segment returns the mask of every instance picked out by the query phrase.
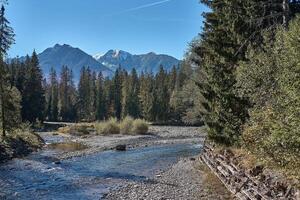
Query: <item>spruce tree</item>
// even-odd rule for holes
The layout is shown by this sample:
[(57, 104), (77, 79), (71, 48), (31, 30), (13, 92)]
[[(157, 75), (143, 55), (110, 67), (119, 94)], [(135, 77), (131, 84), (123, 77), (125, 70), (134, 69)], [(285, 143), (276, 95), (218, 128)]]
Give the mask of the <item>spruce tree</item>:
[(154, 75), (146, 73), (148, 74), (142, 74), (140, 78), (140, 89), (139, 94), (140, 108), (141, 116), (145, 119), (149, 121), (153, 121), (155, 120), (154, 111), (154, 89), (155, 91), (154, 78), (153, 76)]
[(36, 52), (34, 51), (30, 60), (27, 64), (29, 65), (26, 69), (26, 76), (25, 74), (26, 80), (24, 85), (24, 89), (22, 101), (22, 117), (23, 121), (28, 121), (35, 124), (36, 120), (44, 121), (45, 101), (45, 92), (42, 84), (43, 80), (42, 72), (40, 68), (38, 58)]
[(122, 107), (121, 101), (122, 95), (122, 69), (119, 67), (116, 71), (113, 80), (113, 84), (114, 90), (113, 88), (114, 94), (113, 98), (114, 100), (114, 104), (115, 114), (117, 118), (117, 119), (121, 119)]
[(155, 120), (158, 122), (167, 122), (168, 120), (170, 108), (170, 96), (168, 86), (167, 74), (164, 69), (163, 66), (160, 66), (160, 69), (157, 75), (156, 76), (155, 81), (154, 106)]
[(127, 74), (125, 76), (124, 74), (122, 85), (122, 103), (121, 101), (122, 107), (122, 115), (121, 113), (122, 118), (124, 118), (129, 115), (129, 107), (130, 101), (129, 103), (130, 97), (130, 78), (131, 76)]
[(71, 121), (75, 120), (76, 116), (76, 112), (75, 105), (77, 100), (76, 95), (76, 90), (73, 81), (73, 75), (72, 71), (67, 67), (69, 66), (62, 66), (61, 75), (60, 73), (59, 93), (59, 115), (61, 120), (64, 121)]
[(105, 116), (105, 102), (104, 85), (104, 78), (101, 72), (98, 75), (96, 83), (96, 119), (99, 120), (104, 120)]
[(205, 20), (204, 30), (199, 39), (192, 43), (192, 52), (189, 57), (192, 62), (199, 66), (197, 84), (199, 87), (203, 98), (201, 100), (201, 113), (208, 128), (210, 138), (218, 142), (228, 144), (233, 144), (239, 141), (242, 126), (248, 118), (248, 109), (250, 105), (247, 99), (238, 95), (235, 85), (236, 81), (236, 71), (240, 61), (244, 61), (248, 45), (259, 46), (263, 42), (262, 29), (275, 29), (278, 24), (284, 23), (284, 17), (294, 15), (290, 12), (286, 15), (283, 5), (284, 1), (280, 0), (264, 1), (237, 0), (229, 1), (214, 0), (212, 1), (202, 0), (201, 2), (209, 7), (210, 11), (204, 14)]
[(89, 121), (95, 121), (96, 119), (97, 103), (97, 89), (96, 85), (97, 77), (96, 72), (92, 72), (90, 78), (90, 96), (89, 98), (90, 104), (88, 112), (90, 113)]
[(49, 120), (53, 121), (57, 121), (58, 119), (58, 111), (59, 113), (58, 106), (58, 100), (59, 102), (58, 95), (58, 82), (56, 72), (53, 67), (52, 69), (51, 67), (50, 76), (50, 86), (49, 91), (50, 89), (49, 102)]
[(4, 106), (8, 103), (9, 99), (6, 98), (7, 91), (6, 88), (9, 87), (6, 78), (7, 80), (7, 73), (5, 69), (5, 66), (4, 59), (10, 47), (14, 42), (14, 34), (13, 30), (9, 25), (9, 23), (5, 16), (5, 9), (3, 5), (2, 5), (0, 13), (0, 90), (1, 120), (1, 124), (2, 134), (5, 138), (6, 129), (7, 125), (6, 124), (6, 113), (8, 112), (8, 108)]

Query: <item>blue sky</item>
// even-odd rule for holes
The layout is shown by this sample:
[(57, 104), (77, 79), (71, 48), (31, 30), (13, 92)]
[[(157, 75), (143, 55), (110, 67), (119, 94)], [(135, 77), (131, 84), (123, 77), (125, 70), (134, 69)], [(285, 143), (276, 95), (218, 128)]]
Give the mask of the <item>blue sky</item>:
[(168, 54), (181, 59), (190, 41), (201, 31), (202, 21), (201, 13), (205, 10), (204, 6), (199, 4), (199, 0), (9, 0), (9, 4), (7, 7), (7, 17), (15, 31), (16, 37), (16, 44), (13, 45), (9, 52), (9, 57), (20, 56), (30, 54), (35, 48), (38, 53), (49, 47), (53, 46), (57, 43), (62, 44), (68, 44), (72, 46), (77, 47), (92, 55), (99, 53), (104, 53), (110, 49), (121, 49), (136, 54), (148, 53), (152, 51), (158, 53)]

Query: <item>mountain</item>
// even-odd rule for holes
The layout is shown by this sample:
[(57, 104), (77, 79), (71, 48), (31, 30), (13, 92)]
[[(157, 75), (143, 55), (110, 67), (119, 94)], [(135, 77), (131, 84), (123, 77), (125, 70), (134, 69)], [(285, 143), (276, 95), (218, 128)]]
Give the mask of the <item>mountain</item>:
[(144, 72), (151, 72), (155, 74), (158, 72), (161, 65), (163, 66), (165, 70), (170, 71), (174, 65), (177, 66), (180, 62), (180, 61), (173, 57), (166, 55), (159, 55), (152, 52), (147, 54), (137, 55), (133, 55), (125, 51), (119, 50), (110, 50), (105, 54), (104, 55), (98, 54), (93, 57), (100, 63), (114, 71), (115, 70), (120, 66), (130, 72), (132, 68), (136, 68), (136, 69), (139, 73)]
[[(137, 55), (133, 55), (125, 51), (119, 50), (110, 50), (104, 54), (97, 54), (94, 56), (92, 56), (79, 49), (66, 44), (63, 45), (57, 44), (53, 47), (48, 48), (38, 55), (39, 61), (45, 77), (48, 77), (52, 66), (56, 71), (58, 75), (59, 74), (63, 65), (67, 66), (73, 71), (75, 83), (79, 81), (80, 75), (80, 71), (83, 66), (88, 66), (93, 71), (102, 72), (105, 77), (111, 77), (116, 69), (120, 66), (129, 72), (134, 68), (136, 69), (138, 73), (145, 72), (152, 72), (154, 75), (158, 72), (161, 65), (163, 66), (165, 70), (170, 71), (174, 65), (176, 66), (181, 62), (173, 57), (166, 55), (159, 55), (152, 52), (147, 54)], [(26, 57), (21, 57), (20, 60), (24, 61)]]
[(54, 67), (58, 74), (60, 73), (62, 66), (65, 65), (72, 69), (74, 74), (74, 79), (79, 80), (80, 75), (80, 71), (83, 66), (89, 66), (93, 71), (100, 72), (100, 71), (106, 76), (111, 76), (114, 72), (108, 68), (95, 60), (94, 58), (78, 48), (75, 48), (71, 46), (66, 44), (62, 45), (56, 44), (54, 47), (48, 48), (38, 55), (39, 61), (40, 61), (40, 65), (43, 71), (46, 76), (49, 74), (51, 67)]

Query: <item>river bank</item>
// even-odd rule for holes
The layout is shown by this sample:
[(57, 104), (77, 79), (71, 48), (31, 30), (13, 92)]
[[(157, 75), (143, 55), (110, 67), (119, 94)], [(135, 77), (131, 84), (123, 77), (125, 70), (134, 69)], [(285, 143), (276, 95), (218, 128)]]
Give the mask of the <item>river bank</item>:
[(191, 157), (193, 158), (184, 158), (172, 166), (166, 171), (158, 173), (154, 178), (154, 179), (148, 182), (129, 182), (119, 189), (113, 190), (105, 196), (105, 200), (197, 200), (201, 199), (210, 200), (226, 200), (233, 199), (231, 195), (222, 184), (198, 158)]
[(37, 151), (38, 150), (43, 147), (44, 143), (43, 139), (37, 134), (36, 134), (31, 131), (25, 130), (16, 130), (11, 133), (8, 133), (6, 137), (0, 142), (0, 163), (3, 163), (8, 161), (14, 158), (18, 158), (26, 156), (33, 152)]

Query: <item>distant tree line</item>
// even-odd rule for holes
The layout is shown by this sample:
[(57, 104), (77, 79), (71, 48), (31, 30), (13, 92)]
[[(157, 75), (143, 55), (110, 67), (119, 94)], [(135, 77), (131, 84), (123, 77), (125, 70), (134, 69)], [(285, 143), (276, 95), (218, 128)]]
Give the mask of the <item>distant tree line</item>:
[[(113, 117), (118, 119), (122, 119), (128, 116), (135, 118), (143, 118), (151, 122), (166, 123), (183, 123), (185, 114), (193, 104), (190, 99), (191, 94), (188, 96), (182, 93), (183, 87), (189, 79), (186, 73), (192, 73), (191, 65), (182, 64), (182, 67), (175, 66), (168, 72), (161, 66), (159, 72), (155, 75), (151, 73), (142, 73), (138, 75), (134, 67), (130, 73), (120, 67), (117, 69), (112, 77), (104, 77), (101, 72), (97, 73), (88, 67), (82, 67), (79, 81), (76, 87), (74, 82), (73, 73), (68, 66), (63, 66), (59, 75), (52, 67), (48, 79), (43, 79), (37, 56), (35, 51), (31, 57), (27, 56), (25, 61), (21, 62), (19, 59), (15, 59), (6, 65), (6, 69), (9, 85), (15, 87), (20, 94), (20, 114), (22, 121), (27, 121), (33, 123), (37, 120), (62, 121), (85, 121), (89, 122), (99, 120), (106, 120)], [(190, 100), (185, 104), (183, 103), (184, 99)]]
[(52, 67), (48, 80), (44, 82), (46, 102), (45, 119), (52, 121), (87, 121), (106, 120), (112, 117), (120, 119), (130, 116), (134, 118), (143, 118), (151, 122), (168, 123), (180, 123), (182, 119), (179, 112), (172, 103), (174, 95), (188, 78), (185, 72), (186, 68), (176, 67), (174, 66), (169, 73), (161, 66), (159, 71), (156, 75), (149, 73), (143, 73), (138, 75), (134, 67), (130, 73), (120, 67), (115, 72), (114, 77), (103, 77), (102, 73), (97, 73), (93, 71), (88, 67), (82, 67), (77, 88), (74, 83), (72, 72), (67, 66), (63, 66), (61, 72), (58, 76), (56, 72)]

